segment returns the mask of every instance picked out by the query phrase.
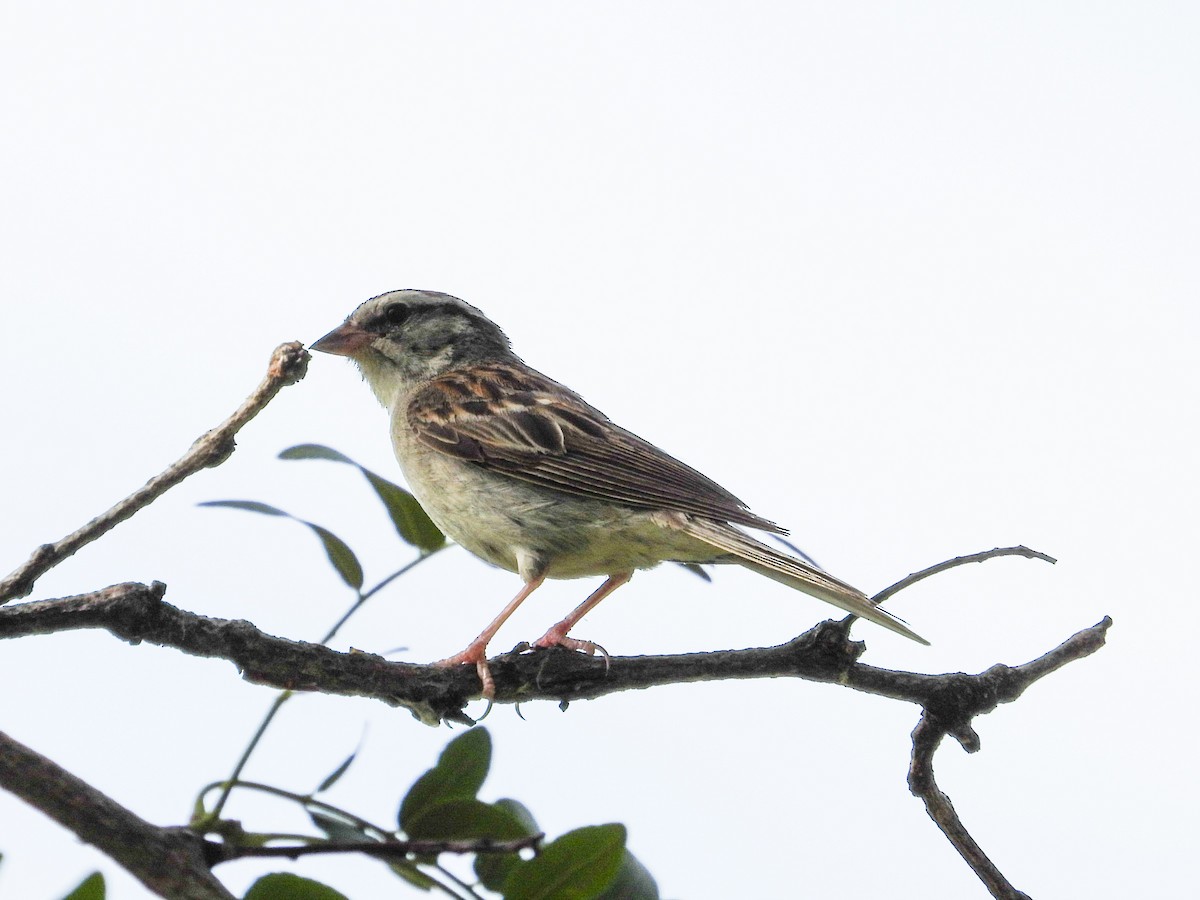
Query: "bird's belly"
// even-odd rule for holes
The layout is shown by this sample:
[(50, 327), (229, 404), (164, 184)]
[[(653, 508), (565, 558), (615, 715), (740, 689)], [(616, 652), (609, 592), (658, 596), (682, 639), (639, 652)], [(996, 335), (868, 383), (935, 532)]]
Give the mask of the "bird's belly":
[(507, 477), (432, 452), (399, 456), (408, 485), (436, 524), (454, 541), (491, 564), (532, 578), (540, 572), (551, 578), (572, 578), (603, 575), (652, 567), (665, 560), (704, 562), (718, 555), (712, 547), (678, 531), (667, 529), (656, 523), (651, 512), (566, 494)]

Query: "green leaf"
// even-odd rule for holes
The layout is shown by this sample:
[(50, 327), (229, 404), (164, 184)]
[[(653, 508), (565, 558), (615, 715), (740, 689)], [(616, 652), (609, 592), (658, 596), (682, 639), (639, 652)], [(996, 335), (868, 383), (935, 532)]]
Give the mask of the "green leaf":
[(388, 867), (399, 877), (410, 884), (422, 890), (429, 891), (439, 884), (420, 870), (415, 863), (402, 862), (397, 860), (388, 860)]
[(106, 894), (106, 888), (104, 879), (101, 873), (95, 872), (89, 876), (64, 898), (64, 900), (105, 900)]
[(240, 500), (219, 500), (202, 502), (197, 505), (204, 507), (216, 507), (237, 509), (266, 515), (283, 517), (293, 519), (290, 514), (277, 508), (261, 502)]
[(435, 767), (424, 773), (412, 786), (402, 802), (398, 817), (401, 829), (412, 837), (417, 837), (413, 827), (419, 828), (420, 819), (436, 806), (453, 799), (474, 799), (485, 779), (490, 766), (491, 740), (486, 728), (473, 728), (454, 739), (444, 748)]
[[(474, 862), (474, 871), (482, 883), (490, 890), (499, 891), (513, 868), (523, 862), (517, 852), (504, 854), (496, 853), (477, 853)], [(494, 806), (507, 812), (523, 830), (522, 837), (539, 833), (540, 829), (530, 811), (518, 801), (506, 798), (496, 801)]]
[(289, 873), (274, 873), (262, 877), (253, 884), (244, 896), (244, 900), (349, 900), (342, 893), (324, 884)]
[(316, 459), (339, 462), (353, 466), (362, 473), (385, 507), (401, 539), (425, 552), (434, 552), (445, 544), (445, 536), (429, 517), (412, 494), (336, 450), (320, 444), (303, 444), (287, 448), (279, 454), (279, 458), (287, 460)]
[(482, 853), (476, 854), (473, 867), (476, 875), (484, 886), (490, 890), (500, 892), (514, 868), (523, 864), (523, 861), (517, 852), (511, 853)]
[(278, 458), (286, 460), (321, 459), (345, 463), (358, 467), (356, 462), (338, 451), (326, 446), (317, 444), (300, 444), (288, 448), (280, 452)]
[(622, 864), (626, 834), (624, 826), (616, 824), (580, 828), (563, 835), (545, 847), (540, 855), (515, 867), (505, 882), (503, 893), (506, 900), (591, 900), (600, 896), (613, 882)]
[[(309, 813), (311, 821), (333, 841), (365, 841), (378, 840), (377, 836), (366, 831), (359, 825), (324, 811), (310, 809)], [(416, 863), (398, 859), (389, 859), (384, 861), (396, 875), (417, 888), (428, 891), (438, 884), (419, 869)]]
[(340, 841), (366, 841), (375, 839), (372, 835), (368, 834), (357, 824), (326, 812), (310, 809), (309, 816), (314, 825), (326, 834), (331, 840)]
[(308, 526), (320, 539), (331, 563), (347, 585), (358, 591), (362, 587), (364, 580), (364, 574), (361, 565), (353, 552), (346, 543), (324, 527), (308, 522), (297, 520)]
[(526, 836), (526, 829), (508, 810), (471, 798), (456, 798), (433, 806), (424, 813), (407, 833), (410, 838), (424, 840), (488, 839), (507, 840)]
[(494, 805), (508, 811), (525, 829), (525, 835), (538, 834), (541, 830), (534, 817), (527, 807), (515, 799), (503, 798), (496, 801)]
[(660, 896), (656, 881), (650, 873), (634, 855), (626, 850), (616, 876), (606, 889), (600, 894), (598, 900), (659, 900)]
[(331, 788), (345, 773), (356, 759), (358, 750), (352, 753), (334, 770), (323, 780), (313, 793), (321, 793)]
[(357, 591), (362, 587), (364, 579), (363, 570), (356, 556), (346, 543), (326, 528), (293, 515), (270, 505), (255, 501), (234, 500), (205, 501), (197, 505), (208, 507), (230, 508), (290, 519), (309, 528), (320, 540), (333, 567), (346, 584)]
[(431, 552), (441, 548), (445, 543), (445, 536), (412, 494), (395, 484), (364, 468), (359, 467), (384, 505), (400, 538), (426, 552)]

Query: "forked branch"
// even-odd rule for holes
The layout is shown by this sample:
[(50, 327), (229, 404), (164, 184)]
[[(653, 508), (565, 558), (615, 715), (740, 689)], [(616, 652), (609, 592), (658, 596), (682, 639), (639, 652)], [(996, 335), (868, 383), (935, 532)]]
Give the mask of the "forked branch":
[(1014, 701), (1034, 682), (1072, 661), (1091, 655), (1104, 645), (1107, 631), (1113, 622), (1107, 617), (1095, 626), (1078, 632), (1058, 647), (1031, 662), (1015, 667), (997, 665), (976, 676), (960, 676), (972, 680), (939, 697), (938, 702), (925, 705), (920, 719), (912, 734), (913, 749), (908, 778), (910, 791), (924, 802), (928, 814), (993, 896), (1002, 900), (1029, 900), (1029, 896), (1012, 885), (967, 831), (949, 798), (937, 785), (933, 768), (933, 756), (946, 735), (954, 736), (968, 753), (979, 750), (979, 738), (970, 724), (975, 716), (989, 712), (999, 704)]

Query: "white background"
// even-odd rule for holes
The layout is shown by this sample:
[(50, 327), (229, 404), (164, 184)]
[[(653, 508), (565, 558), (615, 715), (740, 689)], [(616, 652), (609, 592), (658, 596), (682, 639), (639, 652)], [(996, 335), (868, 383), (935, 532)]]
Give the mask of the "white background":
[[(977, 838), (1018, 887), (1040, 897), (1180, 896), (1193, 880), (1195, 692), (1189, 688), (1194, 598), (1198, 186), (1196, 9), (1192, 4), (289, 3), (6, 3), (0, 12), (0, 336), (0, 569), (7, 571), (140, 485), (232, 410), (257, 382), (276, 343), (319, 338), (368, 296), (400, 286), (446, 290), (476, 304), (505, 327), (523, 357), (783, 523), (828, 569), (870, 592), (946, 557), (1022, 542), (1060, 558), (1058, 566), (1011, 558), (957, 570), (900, 595), (892, 607), (934, 643), (926, 650), (872, 626), (855, 626), (872, 664), (941, 673), (1030, 660), (1108, 613), (1116, 619), (1109, 646), (977, 723), (984, 749), (974, 757), (944, 746), (937, 774)], [(829, 686), (781, 681), (678, 686), (571, 705), (497, 709), (489, 719), (497, 754), (484, 798), (520, 797), (552, 836), (582, 824), (621, 820), (666, 897), (984, 897), (984, 892), (905, 789), (913, 708)], [(348, 363), (325, 356), (243, 433), (228, 463), (200, 474), (39, 582), (34, 598), (63, 596), (126, 580), (165, 580), (170, 603), (300, 640), (318, 637), (350, 601), (309, 533), (284, 521), (195, 507), (201, 500), (244, 497), (273, 503), (332, 528), (358, 549), (373, 583), (409, 558), (361, 479), (347, 467), (273, 459), (291, 443), (322, 441), (395, 478), (384, 414)], [(89, 632), (13, 641), (0, 646), (0, 727), (159, 824), (185, 822), (198, 786), (226, 775), (273, 693), (242, 681), (233, 667)], [(778, 644), (831, 611), (749, 572), (719, 570), (712, 586), (671, 566), (638, 576), (576, 629), (620, 655)], [(451, 736), (378, 703), (310, 696), (289, 704), (247, 775), (307, 791), (366, 736), (360, 760), (329, 799), (387, 824), (402, 793)], [(357, 618), (336, 644), (427, 661), (459, 650), (518, 588), (518, 580), (452, 549), (403, 579)], [(128, 875), (8, 794), (0, 794), (0, 894), (55, 899), (98, 866), (118, 898), (145, 896)], [(595, 585), (567, 581), (544, 587), (498, 636), (494, 651), (538, 635)], [(296, 867), (359, 899), (404, 891), (379, 863), (318, 861)], [(229, 808), (252, 829), (301, 828), (283, 807), (246, 801)], [(277, 863), (219, 870), (237, 892)]]

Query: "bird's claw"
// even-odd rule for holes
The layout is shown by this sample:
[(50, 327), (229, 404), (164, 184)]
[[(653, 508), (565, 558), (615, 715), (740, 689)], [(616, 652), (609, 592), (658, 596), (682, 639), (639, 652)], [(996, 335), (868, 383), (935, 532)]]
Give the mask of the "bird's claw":
[(488, 664), (485, 645), (472, 644), (462, 651), (444, 659), (433, 662), (431, 665), (443, 668), (448, 668), (459, 665), (473, 663), (481, 683), (481, 696), (490, 703), (495, 699), (495, 683)]
[(610, 667), (610, 654), (603, 646), (593, 641), (574, 638), (558, 634), (552, 630), (532, 645), (538, 648), (562, 647), (569, 650), (581, 652), (594, 657), (598, 652), (604, 661), (606, 674)]

